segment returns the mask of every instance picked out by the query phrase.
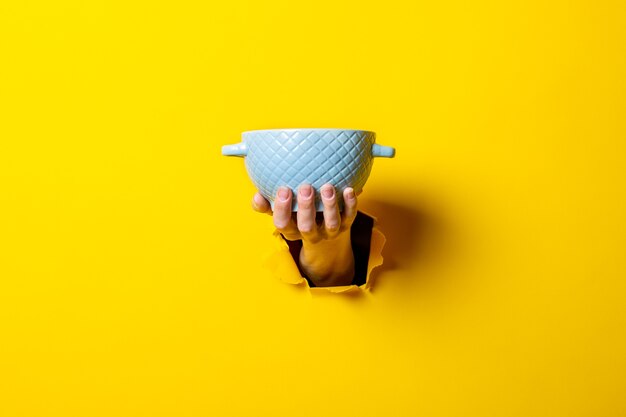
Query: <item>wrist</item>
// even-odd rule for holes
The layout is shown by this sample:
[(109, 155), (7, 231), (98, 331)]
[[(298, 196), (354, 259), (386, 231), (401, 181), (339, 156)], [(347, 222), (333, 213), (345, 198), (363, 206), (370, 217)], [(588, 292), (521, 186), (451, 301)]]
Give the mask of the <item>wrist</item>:
[(332, 240), (324, 240), (314, 243), (303, 241), (303, 245), (299, 259), (301, 268), (306, 275), (316, 286), (327, 286), (350, 285), (353, 279), (355, 271), (353, 254), (350, 233), (343, 233)]

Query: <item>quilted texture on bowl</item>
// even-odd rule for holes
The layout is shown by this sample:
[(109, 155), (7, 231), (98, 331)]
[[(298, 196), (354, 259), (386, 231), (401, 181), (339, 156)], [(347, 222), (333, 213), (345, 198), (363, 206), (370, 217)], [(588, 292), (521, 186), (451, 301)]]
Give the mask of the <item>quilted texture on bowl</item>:
[[(394, 158), (395, 148), (375, 144), (376, 133), (369, 131), (345, 129), (330, 129), (311, 128), (307, 129), (276, 129), (247, 131), (242, 134), (243, 142), (222, 146), (222, 155), (244, 157), (248, 174), (262, 195), (269, 200), (273, 209), (276, 192), (280, 186), (287, 186), (294, 194), (301, 184), (311, 184), (316, 192), (316, 211), (323, 211), (319, 190), (325, 183), (330, 183), (336, 188), (339, 208), (343, 209), (342, 192), (348, 187), (353, 187), (356, 193), (361, 191), (370, 174), (374, 157)], [(297, 212), (297, 204), (294, 198), (292, 210)]]
[[(280, 186), (286, 186), (295, 193), (300, 185), (308, 183), (315, 189), (317, 211), (323, 210), (319, 190), (323, 184), (330, 183), (336, 188), (340, 209), (343, 205), (342, 192), (346, 187), (353, 187), (356, 193), (362, 189), (371, 171), (373, 161), (371, 150), (375, 140), (375, 133), (361, 130), (319, 129), (288, 129), (286, 130), (267, 130), (243, 132), (243, 140), (247, 147), (247, 155), (245, 159), (245, 165), (251, 179), (262, 195), (270, 201), (273, 208), (275, 194)], [(297, 204), (294, 199), (293, 211), (297, 211)]]

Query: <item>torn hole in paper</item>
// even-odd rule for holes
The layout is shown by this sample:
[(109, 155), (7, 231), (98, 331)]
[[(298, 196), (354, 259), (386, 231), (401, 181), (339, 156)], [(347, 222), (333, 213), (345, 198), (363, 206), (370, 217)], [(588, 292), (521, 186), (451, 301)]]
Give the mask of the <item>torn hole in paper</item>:
[(296, 261), (301, 245), (300, 241), (292, 242), (286, 241), (277, 230), (272, 234), (275, 238), (275, 249), (265, 261), (265, 266), (278, 278), (285, 283), (305, 287), (312, 292), (346, 293), (357, 291), (368, 291), (371, 287), (371, 271), (383, 263), (382, 252), (386, 239), (383, 233), (376, 227), (377, 219), (373, 216), (359, 211), (351, 230), (351, 237), (355, 262), (355, 277), (351, 285), (327, 287), (313, 287), (308, 279), (301, 274)]

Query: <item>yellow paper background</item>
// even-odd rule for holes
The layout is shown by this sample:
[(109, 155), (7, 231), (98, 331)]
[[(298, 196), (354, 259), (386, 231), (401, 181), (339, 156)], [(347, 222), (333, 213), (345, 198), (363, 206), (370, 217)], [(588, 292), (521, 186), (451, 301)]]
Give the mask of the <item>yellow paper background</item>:
[[(7, 1), (0, 3), (0, 411), (1, 416), (347, 416), (611, 416), (626, 415), (626, 120), (626, 9), (623, 1), (265, 2), (192, 2), (184, 1)], [(242, 130), (279, 127), (346, 127), (376, 130), (380, 143), (398, 148), (395, 160), (377, 159), (360, 202), (377, 219), (388, 240), (372, 292), (361, 296), (315, 295), (279, 281), (262, 264), (274, 244), (270, 218), (249, 209), (253, 190), (240, 159), (220, 157), (220, 145), (238, 142)]]

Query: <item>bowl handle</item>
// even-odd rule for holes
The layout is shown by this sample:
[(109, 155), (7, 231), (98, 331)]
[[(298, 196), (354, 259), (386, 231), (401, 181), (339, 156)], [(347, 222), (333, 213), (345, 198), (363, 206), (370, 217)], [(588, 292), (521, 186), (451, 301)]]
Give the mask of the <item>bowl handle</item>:
[(372, 156), (375, 157), (382, 157), (393, 158), (395, 155), (395, 149), (392, 147), (385, 146), (377, 144), (373, 144), (372, 147)]
[(242, 157), (246, 156), (248, 151), (247, 146), (245, 142), (240, 142), (240, 143), (229, 145), (224, 145), (222, 148), (222, 155), (227, 156), (235, 156)]

